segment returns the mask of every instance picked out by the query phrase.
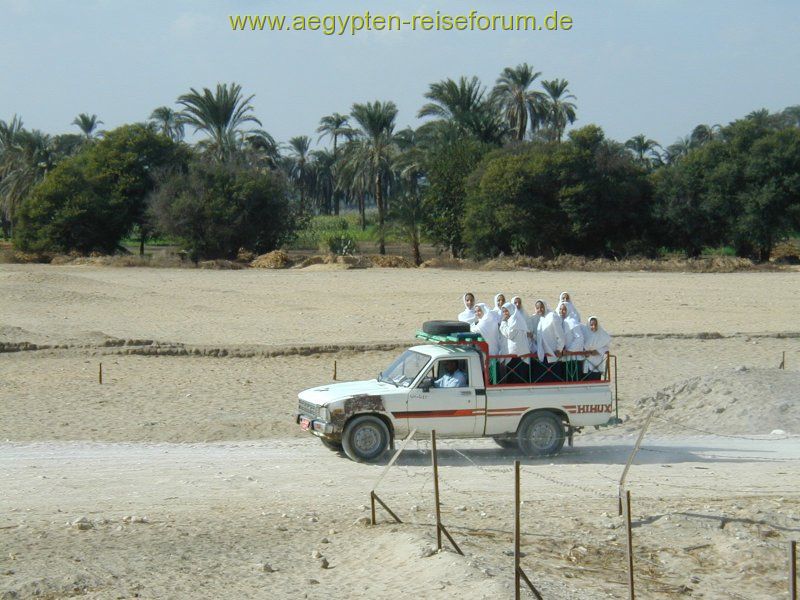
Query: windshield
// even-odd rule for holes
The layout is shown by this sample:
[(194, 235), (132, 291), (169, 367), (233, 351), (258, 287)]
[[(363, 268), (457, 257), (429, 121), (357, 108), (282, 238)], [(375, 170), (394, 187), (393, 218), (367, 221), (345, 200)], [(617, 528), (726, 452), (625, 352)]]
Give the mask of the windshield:
[(409, 387), (413, 381), (430, 360), (429, 356), (410, 350), (406, 350), (379, 376), (379, 380), (385, 382), (404, 387)]

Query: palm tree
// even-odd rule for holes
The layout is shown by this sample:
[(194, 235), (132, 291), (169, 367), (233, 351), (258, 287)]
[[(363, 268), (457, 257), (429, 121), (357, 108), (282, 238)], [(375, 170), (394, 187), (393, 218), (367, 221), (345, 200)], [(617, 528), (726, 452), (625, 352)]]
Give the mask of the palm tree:
[(243, 151), (246, 161), (253, 166), (259, 168), (267, 168), (274, 169), (278, 167), (281, 158), (279, 146), (273, 137), (267, 132), (260, 129), (255, 129), (245, 134), (243, 140)]
[(538, 128), (546, 95), (542, 92), (529, 90), (532, 84), (541, 73), (534, 71), (532, 67), (525, 62), (514, 68), (506, 67), (500, 75), (492, 92), (492, 97), (502, 108), (509, 126), (514, 132), (515, 139), (519, 141), (523, 140), (529, 121), (532, 133)]
[(627, 149), (631, 150), (636, 157), (637, 162), (643, 165), (650, 166), (653, 160), (658, 158), (658, 154), (655, 148), (660, 148), (660, 145), (654, 140), (647, 138), (644, 134), (639, 134), (626, 141), (624, 145)]
[[(14, 223), (16, 211), (21, 201), (29, 194), (32, 189), (55, 165), (58, 159), (53, 144), (53, 138), (38, 130), (25, 130), (22, 126), (22, 122), (15, 118), (10, 125), (0, 122), (1, 137), (3, 141), (0, 187), (0, 206), (4, 220), (8, 225), (6, 229), (10, 230)], [(10, 140), (11, 146), (5, 146)]]
[(244, 98), (241, 93), (241, 86), (235, 83), (229, 84), (217, 84), (215, 92), (205, 87), (201, 93), (192, 87), (190, 93), (179, 96), (177, 103), (184, 107), (179, 113), (181, 122), (190, 125), (209, 136), (210, 140), (207, 145), (216, 159), (222, 161), (230, 159), (235, 152), (242, 134), (241, 127), (249, 121), (261, 125), (261, 123), (252, 113), (254, 109), (251, 103), (254, 95)]
[(325, 137), (330, 137), (333, 141), (333, 153), (336, 157), (338, 146), (338, 140), (342, 135), (350, 139), (355, 134), (354, 130), (349, 127), (349, 117), (336, 112), (330, 115), (320, 118), (320, 124), (316, 132), (320, 134), (318, 141)]
[(394, 102), (376, 102), (352, 105), (351, 115), (360, 127), (358, 138), (352, 142), (350, 160), (359, 170), (367, 175), (372, 184), (372, 189), (378, 209), (379, 223), (378, 222), (379, 254), (385, 254), (385, 228), (386, 206), (384, 199), (384, 188), (390, 177), (392, 161), (398, 150), (393, 135), (398, 110)]
[[(333, 142), (333, 153), (332, 157), (334, 162), (338, 159), (338, 141), (341, 136), (351, 139), (355, 133), (353, 129), (349, 127), (349, 118), (345, 115), (336, 112), (330, 115), (322, 117), (317, 131), (320, 135), (318, 141), (327, 136), (332, 138)], [(339, 216), (340, 206), (340, 193), (338, 189), (334, 189), (334, 214)], [(336, 176), (335, 169), (333, 169), (334, 185)], [(339, 187), (335, 185), (335, 188)]]
[(718, 136), (718, 132), (722, 129), (719, 124), (711, 126), (704, 124), (700, 124), (694, 128), (689, 137), (692, 147), (699, 147), (717, 138)]
[(0, 219), (4, 237), (8, 238), (11, 234), (11, 220), (14, 208), (3, 190), (4, 186), (3, 181), (12, 172), (14, 164), (14, 152), (20, 132), (23, 130), (23, 121), (15, 114), (12, 120), (8, 123), (0, 119)]
[(328, 150), (317, 150), (311, 152), (310, 175), (309, 179), (312, 192), (316, 199), (318, 208), (321, 213), (327, 214), (331, 214), (331, 210), (333, 198), (336, 191), (335, 182), (335, 161), (333, 153)]
[(162, 134), (177, 142), (182, 140), (184, 136), (184, 125), (179, 113), (166, 106), (162, 106), (153, 110), (150, 116), (150, 120)]
[(291, 179), (297, 187), (300, 193), (300, 211), (305, 213), (306, 207), (306, 198), (310, 182), (309, 156), (310, 144), (310, 138), (307, 136), (297, 136), (291, 138), (288, 143), (291, 153), (289, 157), (292, 161), (289, 173)]
[(785, 108), (781, 113), (785, 122), (787, 126), (792, 127), (800, 127), (800, 105), (795, 105)]
[(576, 118), (576, 105), (569, 101), (577, 98), (568, 91), (568, 81), (563, 79), (555, 79), (548, 81), (542, 81), (542, 85), (548, 97), (545, 101), (545, 111), (546, 119), (550, 127), (550, 138), (555, 141), (561, 141), (566, 125), (575, 122)]
[(506, 132), (502, 118), (491, 100), (486, 98), (485, 89), (476, 76), (469, 79), (462, 77), (457, 81), (448, 79), (429, 85), (429, 90), (424, 96), (432, 102), (424, 104), (418, 113), (418, 117), (435, 117), (441, 120), (452, 122), (462, 129), (471, 133), (482, 141), (498, 144), (502, 142)]
[(667, 164), (673, 163), (677, 160), (687, 155), (692, 148), (692, 143), (690, 137), (686, 137), (680, 138), (677, 141), (666, 148), (666, 160)]
[(392, 166), (395, 173), (395, 197), (391, 213), (393, 218), (403, 235), (410, 244), (415, 264), (418, 266), (422, 263), (420, 250), (421, 238), (421, 228), (425, 214), (421, 184), (424, 179), (424, 171), (422, 166), (424, 157), (422, 149), (419, 144), (420, 139), (415, 131), (410, 128), (406, 128), (398, 133), (395, 138), (401, 152), (396, 158)]
[(348, 198), (356, 200), (360, 217), (360, 227), (363, 232), (366, 228), (366, 214), (365, 210), (366, 198), (372, 188), (372, 181), (368, 171), (359, 160), (360, 140), (355, 138), (347, 141), (340, 151), (340, 155), (336, 162), (337, 174), (337, 188), (345, 193)]
[(72, 124), (78, 126), (81, 131), (87, 140), (92, 140), (95, 136), (95, 131), (98, 126), (104, 122), (98, 120), (97, 115), (93, 114), (91, 116), (85, 113), (81, 113), (73, 120)]

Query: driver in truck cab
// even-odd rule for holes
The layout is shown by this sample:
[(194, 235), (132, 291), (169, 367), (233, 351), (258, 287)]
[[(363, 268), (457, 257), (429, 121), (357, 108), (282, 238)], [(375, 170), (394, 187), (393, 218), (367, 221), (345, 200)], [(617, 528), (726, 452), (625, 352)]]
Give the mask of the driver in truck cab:
[(465, 375), (459, 368), (458, 362), (454, 360), (444, 361), (443, 365), (445, 372), (441, 377), (433, 382), (433, 387), (438, 388), (445, 388), (466, 387), (467, 383), (467, 380)]

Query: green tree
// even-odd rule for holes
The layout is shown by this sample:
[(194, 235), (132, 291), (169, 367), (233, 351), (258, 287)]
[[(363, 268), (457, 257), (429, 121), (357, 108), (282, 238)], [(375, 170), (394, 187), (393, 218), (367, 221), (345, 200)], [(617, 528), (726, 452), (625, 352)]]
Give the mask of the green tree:
[(575, 103), (571, 102), (576, 97), (569, 92), (567, 79), (554, 79), (549, 81), (542, 81), (542, 86), (546, 93), (547, 97), (544, 101), (544, 115), (549, 127), (550, 139), (556, 141), (561, 141), (567, 124), (575, 123), (577, 107)]
[(737, 236), (749, 240), (755, 248), (761, 261), (768, 261), (776, 241), (800, 230), (800, 129), (793, 129), (772, 132), (755, 142), (747, 154), (744, 167), (744, 185), (739, 191), (738, 197), (740, 209), (736, 227)]
[(417, 133), (422, 154), (421, 163), (426, 182), (423, 192), (425, 223), (425, 231), (433, 242), (440, 248), (447, 249), (453, 258), (461, 256), (464, 249), (464, 220), (466, 196), (466, 182), (484, 155), (490, 150), (492, 146), (482, 142), (458, 127), (444, 124), (432, 124), (420, 127)]
[(500, 75), (492, 92), (492, 97), (502, 108), (509, 127), (514, 133), (514, 138), (518, 141), (523, 140), (529, 123), (532, 134), (538, 129), (541, 123), (546, 95), (542, 92), (528, 89), (541, 74), (526, 63), (522, 63), (514, 68), (506, 67)]
[(289, 177), (299, 192), (300, 196), (300, 210), (302, 214), (307, 211), (306, 200), (311, 182), (311, 172), (309, 160), (310, 144), (310, 138), (307, 136), (298, 136), (290, 138), (288, 145), (291, 153), (287, 156), (290, 160)]
[(145, 214), (146, 200), (155, 187), (154, 176), (162, 170), (180, 169), (187, 161), (187, 151), (167, 138), (156, 133), (145, 125), (128, 125), (108, 132), (103, 139), (85, 147), (79, 154), (61, 161), (21, 203), (19, 223), (14, 232), (15, 245), (24, 250), (65, 252), (73, 250), (84, 253), (95, 251), (109, 253), (117, 250), (120, 240), (137, 224), (141, 234), (140, 253), (149, 229)]
[(187, 250), (192, 260), (219, 258), (234, 258), (241, 247), (260, 253), (270, 251), (291, 240), (296, 226), (296, 219), (289, 202), (286, 180), (278, 171), (257, 172), (228, 163), (199, 162), (192, 165), (187, 173), (172, 174), (163, 180), (151, 201), (150, 212), (160, 230), (179, 239), (183, 248)]
[(338, 140), (343, 137), (349, 140), (354, 136), (355, 132), (349, 125), (349, 117), (336, 112), (330, 115), (322, 117), (317, 131), (320, 135), (318, 141), (327, 136), (331, 138), (333, 143), (333, 164), (331, 167), (331, 171), (334, 181), (333, 211), (335, 215), (339, 215), (340, 209), (341, 193), (340, 186), (337, 180), (337, 170), (335, 164), (339, 157), (338, 150)]
[(310, 178), (311, 183), (310, 188), (316, 200), (317, 207), (320, 212), (326, 214), (331, 214), (334, 196), (336, 192), (335, 167), (336, 168), (334, 155), (331, 151), (325, 150), (311, 151)]
[(498, 145), (502, 143), (507, 133), (502, 117), (492, 101), (485, 93), (485, 89), (476, 77), (469, 78), (461, 77), (457, 82), (451, 79), (447, 79), (440, 82), (430, 84), (425, 96), (429, 101), (418, 111), (418, 117), (433, 117), (453, 124), (462, 130), (471, 134), (481, 141)]
[(468, 181), (465, 214), (465, 241), (472, 255), (483, 256), (505, 253), (547, 255), (565, 252), (596, 256), (617, 256), (645, 250), (651, 223), (651, 190), (644, 171), (621, 144), (607, 140), (599, 126), (589, 126), (571, 131), (565, 142), (534, 143), (493, 152), (485, 157)]
[(661, 160), (657, 150), (660, 146), (656, 141), (648, 138), (642, 133), (631, 138), (625, 142), (624, 146), (633, 153), (638, 163), (648, 168), (657, 162)]
[(150, 121), (157, 129), (161, 134), (166, 136), (176, 142), (182, 141), (184, 137), (184, 124), (178, 112), (166, 106), (162, 106), (153, 110), (150, 116)]
[(230, 160), (240, 145), (240, 138), (247, 133), (241, 128), (248, 123), (257, 123), (260, 127), (261, 123), (253, 114), (254, 109), (251, 102), (255, 95), (243, 97), (240, 84), (233, 83), (229, 84), (217, 84), (215, 92), (205, 87), (201, 92), (191, 88), (190, 92), (179, 97), (178, 102), (183, 108), (180, 113), (180, 122), (193, 126), (195, 131), (204, 133), (210, 138), (204, 145), (215, 159), (219, 161)]
[(396, 105), (392, 102), (375, 101), (370, 103), (354, 104), (350, 114), (359, 127), (357, 138), (352, 141), (349, 159), (352, 164), (369, 178), (378, 210), (378, 231), (379, 253), (385, 255), (385, 226), (387, 209), (385, 191), (391, 172), (391, 164), (398, 150), (393, 136), (397, 111)]
[(77, 126), (81, 131), (87, 141), (93, 139), (97, 136), (96, 131), (98, 126), (104, 123), (99, 120), (95, 114), (89, 115), (86, 113), (81, 113), (73, 120), (72, 124)]
[(59, 156), (52, 137), (38, 130), (25, 130), (21, 121), (15, 117), (10, 124), (0, 123), (0, 142), (2, 149), (0, 156), (0, 203), (4, 225), (4, 230), (7, 235), (13, 233), (18, 208), (31, 191), (57, 163)]

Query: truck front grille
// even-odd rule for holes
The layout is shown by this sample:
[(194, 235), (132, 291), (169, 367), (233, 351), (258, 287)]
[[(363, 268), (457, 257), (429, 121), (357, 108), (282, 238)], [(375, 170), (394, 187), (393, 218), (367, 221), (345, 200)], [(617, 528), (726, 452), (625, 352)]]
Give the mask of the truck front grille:
[(314, 418), (318, 417), (319, 406), (313, 403), (303, 400), (299, 400), (299, 413)]

